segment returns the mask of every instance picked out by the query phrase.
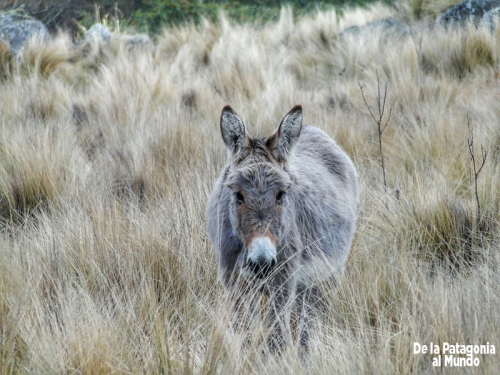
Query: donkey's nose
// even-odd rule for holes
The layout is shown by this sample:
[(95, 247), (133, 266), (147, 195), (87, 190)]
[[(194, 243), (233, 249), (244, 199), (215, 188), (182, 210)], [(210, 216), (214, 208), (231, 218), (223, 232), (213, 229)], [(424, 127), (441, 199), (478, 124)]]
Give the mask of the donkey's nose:
[(270, 260), (260, 257), (262, 258), (259, 258), (255, 261), (249, 260), (248, 265), (249, 268), (253, 271), (255, 276), (260, 279), (264, 278), (271, 274), (271, 273), (273, 269), (276, 264), (276, 260), (277, 259), (273, 258)]
[(263, 278), (269, 275), (276, 264), (276, 247), (267, 235), (263, 237), (258, 237), (253, 239), (249, 245), (248, 250), (247, 266), (252, 270), (257, 278)]

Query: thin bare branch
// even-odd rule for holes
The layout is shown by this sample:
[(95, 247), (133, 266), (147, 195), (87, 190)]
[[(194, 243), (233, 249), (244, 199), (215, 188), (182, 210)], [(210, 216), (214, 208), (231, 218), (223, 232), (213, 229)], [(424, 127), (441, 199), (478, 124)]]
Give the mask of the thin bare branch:
[(380, 114), (380, 121), (382, 121), (384, 115), (386, 102), (387, 92), (387, 81), (385, 84), (384, 91), (384, 95), (382, 107)]
[(488, 151), (484, 149), (482, 145), (481, 144), (481, 148), (482, 160), (481, 165), (477, 172), (476, 176), (478, 177), (485, 164), (488, 152)]
[(376, 71), (377, 83), (377, 98), (378, 108), (379, 118), (381, 114), (381, 108), (380, 91), (380, 78), (378, 72), (379, 71)]
[(487, 158), (488, 152), (481, 144), (481, 155), (482, 157), (481, 164), (477, 170), (474, 148), (474, 131), (473, 126), (470, 121), (469, 113), (467, 113), (467, 122), (469, 130), (468, 146), (471, 160), (473, 169), (474, 181), (474, 190), (477, 208), (477, 214), (478, 222), (480, 222), (482, 218), (481, 214), (481, 210), (478, 192), (478, 181), (479, 175), (483, 168)]
[(361, 85), (359, 82), (360, 92), (361, 90), (362, 95), (365, 105), (367, 108), (370, 114), (374, 121), (378, 123), (378, 121), (373, 114), (371, 109), (367, 102), (366, 98), (365, 97), (363, 89), (365, 88), (365, 85)]
[(383, 100), (382, 100), (380, 88), (380, 77), (377, 70), (376, 74), (377, 82), (377, 95), (376, 99), (378, 110), (378, 120), (374, 115), (368, 103), (364, 94), (364, 90), (365, 86), (359, 83), (360, 90), (365, 104), (372, 118), (377, 125), (380, 157), (382, 171), (383, 177), (384, 187), (387, 188), (387, 187), (384, 158), (383, 154), (382, 143), (382, 134), (386, 128), (388, 124), (391, 117), (392, 111), (392, 107), (390, 108), (389, 115), (386, 122), (384, 126), (382, 126), (386, 103), (387, 95), (387, 83), (385, 83)]
[(385, 125), (381, 130), (381, 133), (383, 133), (383, 132), (386, 128), (388, 124), (392, 114), (392, 106), (390, 109), (388, 118)]

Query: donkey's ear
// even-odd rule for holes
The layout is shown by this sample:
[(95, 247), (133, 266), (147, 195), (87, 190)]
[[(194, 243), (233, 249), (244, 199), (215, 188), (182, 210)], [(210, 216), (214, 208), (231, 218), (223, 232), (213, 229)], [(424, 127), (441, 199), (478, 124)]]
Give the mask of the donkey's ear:
[(228, 104), (223, 109), (221, 114), (220, 125), (223, 140), (228, 150), (228, 155), (232, 156), (234, 160), (241, 160), (244, 156), (249, 144), (249, 138), (250, 138), (246, 132), (244, 124), (240, 118)]
[(298, 141), (302, 126), (302, 107), (299, 105), (295, 105), (283, 119), (279, 126), (267, 141), (267, 145), (273, 154), (274, 157), (279, 161), (285, 161), (293, 146)]

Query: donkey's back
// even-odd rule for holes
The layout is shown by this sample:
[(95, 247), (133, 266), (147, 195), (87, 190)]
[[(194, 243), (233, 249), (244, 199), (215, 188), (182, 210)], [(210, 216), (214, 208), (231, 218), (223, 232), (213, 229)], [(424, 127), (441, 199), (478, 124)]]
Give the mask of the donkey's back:
[(294, 199), (297, 226), (299, 231), (302, 244), (300, 267), (298, 273), (298, 283), (308, 287), (313, 280), (320, 281), (336, 273), (342, 273), (349, 253), (355, 229), (356, 215), (356, 210), (358, 198), (356, 170), (351, 160), (343, 150), (327, 135), (322, 131), (312, 126), (303, 126), (299, 139), (290, 156), (288, 162), (290, 173), (295, 178), (295, 182), (291, 188)]

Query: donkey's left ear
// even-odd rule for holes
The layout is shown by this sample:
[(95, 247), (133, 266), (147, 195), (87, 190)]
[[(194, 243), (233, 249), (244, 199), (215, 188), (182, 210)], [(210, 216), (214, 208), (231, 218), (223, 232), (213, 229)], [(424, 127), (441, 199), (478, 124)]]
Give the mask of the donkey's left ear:
[(250, 142), (251, 137), (247, 133), (244, 125), (241, 119), (228, 104), (223, 109), (221, 114), (220, 125), (222, 137), (227, 148), (229, 157), (234, 161), (238, 161), (244, 158), (248, 152), (247, 150)]
[(298, 141), (302, 126), (302, 107), (299, 105), (294, 106), (284, 118), (279, 126), (267, 141), (267, 145), (273, 154), (274, 157), (279, 161), (285, 161), (295, 143)]

